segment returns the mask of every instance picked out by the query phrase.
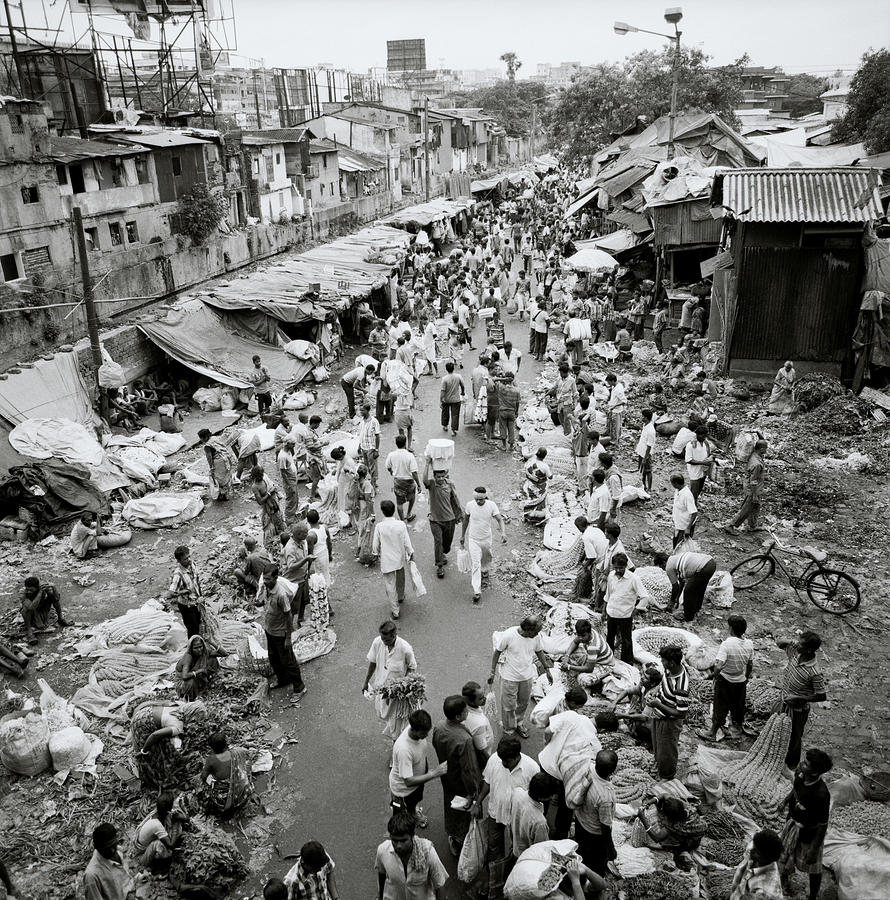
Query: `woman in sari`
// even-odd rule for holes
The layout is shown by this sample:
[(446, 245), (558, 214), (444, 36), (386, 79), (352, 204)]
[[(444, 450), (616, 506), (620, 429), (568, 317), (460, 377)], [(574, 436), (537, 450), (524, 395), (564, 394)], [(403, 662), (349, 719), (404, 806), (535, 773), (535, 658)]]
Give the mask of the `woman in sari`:
[(217, 660), (211, 653), (204, 639), (199, 635), (195, 635), (189, 641), (186, 649), (176, 666), (175, 675), (176, 690), (179, 696), (188, 701), (194, 701), (203, 690), (208, 686), (212, 676), (219, 668)]
[(545, 461), (547, 454), (547, 447), (540, 447), (526, 465), (525, 470), (525, 480), (522, 487), (522, 491), (525, 498), (523, 502), (523, 514), (526, 521), (535, 524), (539, 524), (547, 518), (547, 485), (552, 473), (550, 467)]
[(133, 855), (139, 865), (154, 873), (160, 874), (169, 869), (173, 859), (173, 852), (181, 838), (183, 823), (188, 821), (188, 817), (176, 805), (174, 794), (170, 792), (162, 792), (158, 797), (155, 811), (146, 816), (137, 828), (134, 836)]
[(263, 531), (263, 539), (265, 547), (270, 549), (277, 546), (279, 535), (285, 531), (285, 525), (282, 518), (278, 491), (277, 487), (265, 473), (261, 466), (255, 466), (251, 471), (251, 485), (254, 498), (261, 510), (261, 520)]
[(337, 491), (337, 508), (339, 524), (341, 528), (352, 525), (350, 513), (351, 503), (349, 498), (350, 492), (355, 476), (354, 460), (350, 459), (345, 448), (341, 446), (335, 446), (329, 454), (336, 465)]
[(436, 346), (437, 332), (435, 322), (431, 317), (426, 322), (423, 331), (423, 351), (431, 372), (437, 376), (439, 375)]
[(250, 775), (250, 759), (247, 750), (237, 747), (229, 747), (224, 733), (216, 732), (210, 738), (211, 753), (206, 757), (200, 776), (203, 799), (208, 813), (222, 817), (229, 817), (241, 811), (253, 797), (253, 788)]
[(373, 512), (374, 489), (369, 477), (368, 469), (361, 463), (358, 467), (351, 495), (352, 500), (351, 515), (351, 521), (356, 534), (356, 556), (360, 551), (362, 534)]
[(130, 724), (132, 752), (143, 790), (153, 791), (176, 786), (181, 779), (182, 763), (180, 756), (183, 734), (197, 732), (207, 717), (206, 707), (200, 702), (175, 703), (171, 701), (150, 701), (139, 704), (133, 713)]
[(776, 374), (768, 405), (769, 414), (775, 415), (790, 414), (794, 408), (794, 387), (796, 380), (796, 373), (792, 361), (788, 360)]
[(231, 449), (219, 438), (213, 438), (209, 429), (199, 429), (198, 436), (203, 445), (207, 460), (211, 484), (217, 486), (217, 500), (224, 501), (229, 499), (229, 494), (232, 488), (232, 477), (237, 464), (237, 459)]

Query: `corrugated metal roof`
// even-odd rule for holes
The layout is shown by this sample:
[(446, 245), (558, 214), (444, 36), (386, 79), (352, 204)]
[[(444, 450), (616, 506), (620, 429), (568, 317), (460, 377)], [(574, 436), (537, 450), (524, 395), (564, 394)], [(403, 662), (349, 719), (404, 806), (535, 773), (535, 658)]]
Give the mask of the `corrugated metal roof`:
[(858, 167), (830, 168), (740, 169), (718, 174), (715, 179), (722, 182), (722, 204), (732, 210), (740, 221), (761, 222), (866, 222), (879, 218), (883, 213), (877, 189), (880, 180), (876, 170)]
[(59, 163), (70, 163), (92, 158), (121, 157), (131, 156), (146, 152), (145, 148), (140, 148), (90, 140), (71, 136), (62, 136), (50, 135), (49, 140), (47, 157)]
[(127, 133), (115, 133), (114, 138), (120, 140), (149, 147), (159, 149), (193, 145), (202, 145), (210, 142), (206, 139), (175, 131), (161, 131), (163, 132), (133, 134)]

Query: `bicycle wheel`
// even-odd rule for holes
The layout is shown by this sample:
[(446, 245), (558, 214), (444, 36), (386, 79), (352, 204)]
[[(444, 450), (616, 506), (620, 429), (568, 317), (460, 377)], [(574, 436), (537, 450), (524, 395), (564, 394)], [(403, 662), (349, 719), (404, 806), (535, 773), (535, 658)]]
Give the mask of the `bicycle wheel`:
[(859, 606), (861, 600), (858, 582), (852, 577), (841, 571), (824, 568), (815, 571), (807, 578), (805, 586), (808, 597), (818, 608), (835, 615), (845, 615), (856, 610)]
[(738, 589), (746, 589), (754, 587), (764, 581), (775, 573), (775, 560), (769, 554), (763, 554), (750, 557), (743, 560), (730, 570), (733, 580), (734, 587)]

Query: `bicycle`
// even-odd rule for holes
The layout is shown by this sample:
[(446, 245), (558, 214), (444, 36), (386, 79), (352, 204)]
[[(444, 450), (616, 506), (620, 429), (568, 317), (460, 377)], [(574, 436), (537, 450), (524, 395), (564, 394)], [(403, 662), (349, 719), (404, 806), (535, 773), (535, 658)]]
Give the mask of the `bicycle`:
[[(758, 553), (742, 560), (730, 570), (735, 588), (742, 590), (755, 587), (774, 575), (777, 565), (799, 596), (801, 589), (805, 590), (808, 598), (814, 605), (826, 612), (836, 615), (847, 615), (859, 607), (861, 600), (859, 584), (853, 577), (842, 571), (824, 566), (829, 555), (823, 551), (808, 547), (797, 548), (782, 544), (777, 536), (770, 530), (771, 537), (761, 547)], [(808, 560), (806, 566), (796, 576), (777, 554), (780, 553)]]

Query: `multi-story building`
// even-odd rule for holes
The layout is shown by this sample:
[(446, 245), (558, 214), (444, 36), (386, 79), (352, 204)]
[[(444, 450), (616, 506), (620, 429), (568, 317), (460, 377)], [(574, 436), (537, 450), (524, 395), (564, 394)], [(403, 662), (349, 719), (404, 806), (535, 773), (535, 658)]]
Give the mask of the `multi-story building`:
[(742, 88), (743, 100), (739, 108), (746, 109), (768, 110), (771, 118), (790, 117), (790, 112), (785, 109), (785, 102), (788, 98), (788, 89), (790, 82), (790, 77), (784, 73), (780, 67), (771, 67), (751, 66), (744, 69), (742, 73)]
[(340, 203), (340, 172), (337, 146), (333, 141), (323, 138), (309, 140), (310, 165), (305, 180), (306, 197), (311, 201), (312, 208), (321, 208)]
[(296, 188), (287, 172), (285, 145), (280, 138), (259, 132), (255, 134), (243, 134), (241, 141), (249, 166), (245, 166), (249, 174), (249, 193), (251, 204), (251, 213), (263, 222), (289, 221), (295, 214), (302, 215), (302, 203), (295, 204)]

